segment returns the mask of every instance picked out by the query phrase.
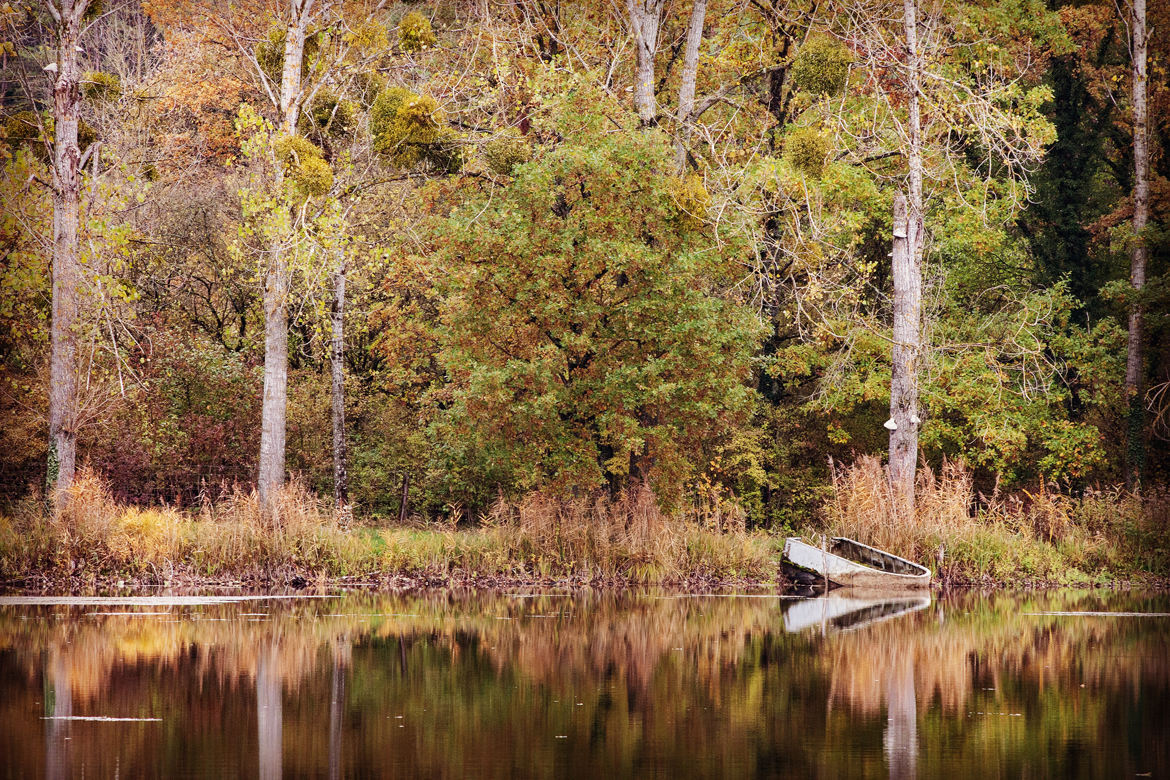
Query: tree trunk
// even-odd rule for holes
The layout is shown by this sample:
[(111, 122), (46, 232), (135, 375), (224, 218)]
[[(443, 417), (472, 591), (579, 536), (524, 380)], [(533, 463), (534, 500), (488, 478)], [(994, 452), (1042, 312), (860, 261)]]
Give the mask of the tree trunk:
[(279, 107), (280, 131), (288, 135), (295, 135), (301, 95), (301, 77), (307, 18), (314, 0), (290, 0), (290, 14), (285, 36), (284, 55)]
[(685, 169), (687, 145), (690, 134), (690, 127), (693, 117), (699, 53), (701, 43), (706, 10), (707, 0), (695, 0), (690, 19), (685, 47), (677, 117), (679, 123), (678, 136), (676, 140), (676, 155), (675, 162), (677, 171), (681, 174)]
[[(288, 272), (284, 249), (275, 245), (270, 251), (264, 289), (265, 335), (264, 385), (258, 482), (257, 489), (262, 515), (275, 524), (278, 520), (276, 500), (284, 481), (285, 461), (288, 360), (288, 324), (287, 301)], [(301, 96), (301, 71), (306, 27), (313, 0), (290, 0), (290, 10), (286, 33), (279, 111), (279, 124), (281, 132), (294, 135)], [(275, 185), (278, 189), (282, 186), (282, 173), (278, 163)]]
[(1145, 461), (1143, 383), (1143, 308), (1139, 295), (1145, 283), (1147, 254), (1145, 231), (1149, 212), (1149, 161), (1148, 136), (1146, 0), (1134, 0), (1132, 7), (1132, 94), (1134, 118), (1134, 159), (1135, 177), (1134, 186), (1133, 243), (1131, 253), (1131, 283), (1136, 297), (1130, 308), (1126, 374), (1126, 395), (1128, 400), (1127, 485), (1132, 490), (1139, 489)]
[(46, 481), (46, 492), (55, 511), (63, 508), (75, 476), (77, 431), (78, 345), (79, 289), (81, 278), (79, 259), (79, 221), (81, 178), (81, 154), (78, 143), (80, 96), (80, 75), (77, 52), (81, 21), (89, 0), (66, 1), (52, 7), (57, 35), (57, 53), (53, 116), (55, 127), (52, 176), (53, 192), (52, 306), (49, 411), (49, 450)]
[(653, 125), (656, 119), (657, 107), (655, 92), (655, 57), (657, 49), (658, 37), (665, 0), (626, 0), (635, 47), (635, 69), (634, 102), (643, 126)]
[(890, 480), (897, 500), (912, 507), (917, 450), (917, 426), (913, 421), (917, 415), (917, 390), (915, 360), (918, 344), (917, 303), (914, 299), (913, 263), (910, 245), (907, 200), (903, 194), (895, 197), (893, 243), (894, 319), (892, 357), (892, 374), (890, 404), (890, 417), (885, 426), (890, 429), (889, 442), (889, 460)]
[(259, 473), (257, 489), (262, 513), (267, 521), (276, 522), (276, 501), (284, 479), (287, 395), (288, 355), (288, 324), (285, 262), (281, 250), (275, 249), (267, 274), (263, 299), (265, 315), (265, 349)]
[(409, 472), (405, 472), (403, 475), (402, 489), (400, 505), (399, 520), (399, 524), (405, 524), (408, 514), (410, 478)]
[(335, 505), (339, 511), (348, 504), (348, 486), (347, 475), (348, 467), (345, 431), (344, 364), (344, 323), (343, 318), (345, 295), (345, 264), (343, 260), (334, 276), (334, 298), (331, 315), (332, 323), (332, 347), (331, 351), (332, 387), (332, 402), (334, 489)]
[(923, 179), (921, 128), (918, 97), (921, 71), (917, 41), (917, 0), (904, 0), (904, 23), (908, 64), (907, 90), (908, 94), (908, 125), (909, 197), (899, 195), (895, 198), (893, 263), (894, 308), (890, 418), (886, 425), (890, 429), (889, 458), (890, 479), (896, 499), (906, 511), (913, 511), (919, 420), (918, 409), (918, 378), (921, 331), (921, 272), (924, 240), (922, 183)]

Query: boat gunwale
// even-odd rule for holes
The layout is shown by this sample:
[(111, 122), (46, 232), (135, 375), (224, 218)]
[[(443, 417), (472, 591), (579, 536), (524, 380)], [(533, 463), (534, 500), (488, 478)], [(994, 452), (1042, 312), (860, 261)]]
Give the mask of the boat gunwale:
[(826, 556), (830, 556), (864, 572), (897, 581), (918, 583), (930, 581), (933, 575), (930, 569), (922, 565), (847, 537), (829, 537), (833, 541), (844, 541), (907, 564), (919, 572), (912, 574), (908, 574), (886, 571), (821, 548), (806, 542), (803, 537), (786, 537), (785, 557), (787, 558), (787, 544), (792, 541), (803, 545), (816, 553)]

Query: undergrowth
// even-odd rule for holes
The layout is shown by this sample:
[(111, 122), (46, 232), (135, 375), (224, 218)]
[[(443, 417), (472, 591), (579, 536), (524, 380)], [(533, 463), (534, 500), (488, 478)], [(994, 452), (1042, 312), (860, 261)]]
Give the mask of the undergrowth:
[[(188, 512), (166, 507), (138, 508), (117, 503), (97, 477), (83, 472), (72, 488), (66, 510), (52, 517), (32, 498), (0, 518), (0, 582), (121, 579), (157, 582), (255, 581), (306, 578), (376, 577), (400, 574), (439, 578), (458, 575), (664, 583), (698, 579), (772, 581), (781, 539), (744, 530), (744, 514), (728, 502), (692, 504), (673, 514), (663, 511), (648, 488), (639, 487), (613, 498), (604, 493), (566, 499), (535, 492), (515, 501), (502, 498), (470, 528), (457, 528), (454, 517), (445, 522), (389, 527), (354, 525), (294, 479), (278, 496), (277, 523), (262, 517), (255, 494), (238, 490)], [(862, 458), (850, 467), (833, 470), (834, 491), (819, 531), (857, 539), (930, 566), (939, 581), (958, 584), (992, 581), (1007, 584), (1034, 581), (1098, 584), (1170, 573), (1170, 492), (1147, 489), (1141, 499), (1120, 489), (1087, 491), (1077, 499), (1048, 488), (987, 496), (976, 492), (970, 472), (959, 463), (946, 463), (938, 473), (924, 467), (919, 471), (914, 514), (896, 510), (883, 464), (877, 458)]]
[(833, 469), (834, 494), (825, 508), (826, 533), (853, 538), (930, 566), (942, 580), (951, 582), (1043, 580), (1073, 584), (1107, 582), (1150, 575), (1165, 576), (1170, 570), (1170, 495), (1165, 490), (1147, 489), (1140, 498), (1121, 489), (1087, 490), (1077, 498), (1042, 485), (1037, 489), (987, 495), (975, 491), (971, 472), (958, 462), (945, 462), (939, 474), (924, 466), (918, 472), (915, 510), (909, 514), (894, 501), (885, 467), (875, 457), (863, 457), (850, 467)]
[(222, 500), (188, 512), (162, 506), (145, 509), (118, 504), (95, 475), (81, 472), (63, 509), (56, 517), (46, 514), (41, 503), (31, 499), (0, 519), (0, 580), (17, 581), (35, 577), (144, 577), (163, 582), (187, 579), (272, 579), (295, 574), (329, 578), (400, 573), (440, 576), (451, 573), (529, 577), (611, 578), (643, 583), (662, 583), (698, 577), (770, 579), (774, 574), (774, 546), (769, 538), (745, 534), (741, 517), (728, 523), (725, 508), (696, 507), (675, 516), (662, 511), (647, 488), (635, 489), (614, 500), (602, 494), (568, 501), (535, 493), (513, 503), (500, 499), (477, 528), (458, 530), (453, 524), (412, 527), (345, 527), (329, 506), (294, 480), (279, 493), (275, 524), (262, 516), (255, 494), (237, 490)]

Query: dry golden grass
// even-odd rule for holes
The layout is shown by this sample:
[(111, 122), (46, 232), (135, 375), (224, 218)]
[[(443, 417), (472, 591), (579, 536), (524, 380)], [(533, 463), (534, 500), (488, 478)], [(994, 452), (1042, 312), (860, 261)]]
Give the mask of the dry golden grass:
[(703, 507), (676, 514), (664, 513), (649, 487), (637, 486), (614, 498), (602, 492), (589, 496), (565, 499), (534, 492), (515, 502), (499, 499), (483, 522), (520, 560), (529, 561), (540, 573), (576, 573), (601, 576), (619, 576), (640, 581), (655, 581), (688, 575), (769, 577), (771, 550), (766, 541), (744, 534), (742, 514), (735, 516), (722, 507)]
[(534, 493), (514, 503), (500, 500), (478, 530), (456, 530), (452, 521), (427, 527), (346, 529), (331, 506), (293, 479), (279, 494), (275, 521), (262, 515), (255, 494), (237, 490), (190, 513), (166, 507), (143, 509), (119, 505), (96, 476), (82, 471), (71, 489), (67, 508), (54, 518), (46, 515), (38, 502), (30, 501), (11, 518), (0, 517), (0, 579), (20, 579), (32, 576), (149, 576), (162, 581), (185, 577), (261, 579), (296, 574), (318, 578), (395, 573), (440, 575), (455, 571), (471, 574), (589, 578), (614, 577), (643, 582), (661, 582), (697, 576), (771, 578), (774, 549), (770, 539), (744, 534), (742, 516), (724, 506), (704, 505), (679, 516), (664, 514), (648, 489), (633, 490), (613, 501), (603, 495), (565, 500)]
[[(72, 489), (68, 509), (50, 518), (38, 501), (28, 500), (10, 517), (0, 516), (0, 581), (44, 577), (144, 577), (163, 582), (195, 578), (268, 579), (300, 575), (312, 579), (406, 573), (441, 577), (452, 573), (508, 577), (605, 578), (644, 583), (675, 582), (693, 578), (770, 580), (776, 575), (777, 540), (764, 534), (744, 532), (744, 513), (726, 501), (701, 501), (676, 512), (664, 512), (649, 489), (640, 486), (614, 498), (603, 493), (567, 499), (534, 492), (516, 501), (499, 500), (475, 530), (457, 530), (452, 522), (403, 528), (344, 527), (331, 507), (294, 480), (279, 494), (276, 524), (262, 517), (254, 494), (238, 491), (189, 513), (162, 506), (144, 509), (119, 505), (94, 475), (83, 472)], [(884, 468), (877, 458), (862, 458), (850, 468), (834, 470), (834, 494), (825, 510), (825, 530), (878, 546), (930, 566), (941, 580), (1102, 582), (1170, 572), (1170, 493), (1147, 490), (1141, 499), (1121, 490), (1089, 491), (1075, 499), (1047, 488), (986, 496), (975, 493), (970, 473), (959, 463), (946, 463), (938, 474), (924, 467), (919, 473), (916, 511), (911, 515), (895, 508)]]
[(0, 518), (0, 576), (19, 577), (34, 573), (61, 574), (135, 575), (149, 572), (165, 580), (181, 569), (201, 575), (259, 576), (285, 567), (338, 573), (360, 564), (364, 546), (341, 530), (331, 509), (294, 480), (281, 491), (277, 504), (277, 524), (262, 518), (255, 494), (236, 491), (217, 504), (207, 504), (192, 514), (164, 506), (143, 509), (116, 503), (101, 480), (87, 470), (80, 471), (63, 509), (54, 516), (46, 515), (39, 502), (30, 501), (18, 508), (15, 518)]
[(919, 469), (916, 487), (916, 511), (909, 513), (895, 501), (886, 469), (878, 458), (865, 455), (850, 468), (833, 468), (833, 496), (826, 508), (831, 529), (885, 549), (898, 550), (922, 557), (930, 540), (951, 537), (968, 527), (974, 499), (970, 474), (958, 464), (947, 463), (938, 477), (928, 466)]
[(945, 462), (939, 474), (925, 466), (918, 471), (915, 511), (908, 512), (894, 500), (886, 469), (877, 457), (865, 456), (849, 467), (833, 469), (834, 495), (826, 506), (825, 517), (829, 534), (851, 537), (928, 565), (945, 579), (991, 578), (1005, 580), (1022, 577), (1074, 582), (1100, 580), (1113, 576), (1167, 572), (1167, 523), (1158, 521), (1170, 505), (1166, 494), (1150, 491), (1141, 499), (1121, 490), (1088, 491), (1079, 500), (1045, 486), (1003, 495), (997, 488), (989, 497), (975, 492), (971, 472), (958, 462)]

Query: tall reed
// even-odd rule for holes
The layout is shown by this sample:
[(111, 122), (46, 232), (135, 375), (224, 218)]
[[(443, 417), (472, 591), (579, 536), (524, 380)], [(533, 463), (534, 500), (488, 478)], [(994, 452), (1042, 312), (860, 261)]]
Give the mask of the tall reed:
[(729, 518), (726, 508), (702, 506), (671, 514), (663, 511), (650, 488), (638, 485), (614, 497), (604, 492), (572, 498), (561, 498), (534, 491), (515, 502), (499, 498), (483, 522), (520, 560), (529, 562), (537, 571), (623, 577), (640, 581), (654, 581), (691, 575), (771, 577), (769, 560), (772, 551), (766, 540), (744, 534), (742, 516)]
[(989, 496), (976, 491), (971, 471), (959, 462), (945, 461), (938, 473), (924, 465), (917, 474), (915, 511), (907, 513), (894, 498), (886, 469), (878, 458), (865, 455), (849, 467), (832, 467), (833, 495), (825, 507), (825, 530), (831, 534), (851, 537), (931, 566), (943, 579), (964, 580), (991, 578), (1003, 581), (1018, 578), (1052, 579), (1069, 582), (1088, 582), (1118, 575), (1167, 574), (1170, 564), (1166, 541), (1170, 538), (1170, 526), (1154, 519), (1170, 505), (1170, 500), (1154, 490), (1141, 499), (1122, 490), (1090, 491), (1076, 499), (1043, 483), (1034, 488), (1005, 492), (996, 487)]
[(649, 489), (639, 488), (612, 499), (604, 494), (566, 499), (535, 492), (514, 502), (499, 500), (478, 529), (456, 530), (453, 523), (401, 528), (343, 527), (332, 508), (294, 479), (279, 493), (275, 523), (261, 515), (256, 495), (236, 488), (190, 512), (167, 507), (137, 508), (117, 504), (102, 481), (90, 472), (80, 472), (64, 512), (51, 518), (33, 501), (10, 517), (0, 516), (0, 579), (147, 578), (156, 581), (215, 579), (278, 580), (301, 576), (321, 578), (397, 574), (423, 575), (429, 579), (464, 575), (567, 577), (578, 579), (615, 578), (641, 582), (679, 581), (696, 577), (770, 579), (774, 547), (768, 539), (743, 533), (742, 517), (732, 508), (706, 503), (679, 514), (664, 513)]

